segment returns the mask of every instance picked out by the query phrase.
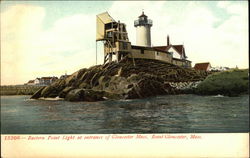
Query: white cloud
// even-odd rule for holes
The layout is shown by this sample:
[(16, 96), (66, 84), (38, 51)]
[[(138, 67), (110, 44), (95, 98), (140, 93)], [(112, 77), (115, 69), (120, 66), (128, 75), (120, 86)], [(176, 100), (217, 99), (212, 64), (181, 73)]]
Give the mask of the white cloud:
[[(71, 16), (63, 17), (55, 21), (54, 25), (46, 30), (43, 27), (46, 16), (46, 12), (44, 8), (30, 5), (17, 5), (9, 8), (1, 14), (1, 84), (21, 84), (30, 79), (37, 77), (54, 75), (59, 76), (66, 71), (70, 74), (79, 69), (84, 67), (88, 67), (95, 64), (95, 17), (98, 13), (90, 15), (82, 14), (76, 14)], [(166, 45), (166, 37), (169, 33), (172, 44), (180, 44), (184, 43), (187, 55), (193, 63), (209, 61), (214, 66), (219, 65), (233, 67), (236, 65), (241, 68), (248, 68), (248, 7), (242, 4), (231, 2), (218, 2), (217, 5), (228, 13), (230, 17), (222, 22), (219, 26), (214, 27), (214, 23), (218, 22), (219, 18), (206, 6), (201, 2), (185, 2), (185, 5), (172, 5), (179, 2), (158, 1), (156, 2), (150, 1), (130, 1), (115, 1), (108, 11), (113, 18), (126, 24), (130, 41), (135, 44), (136, 38), (135, 29), (133, 23), (141, 13), (142, 9), (149, 18), (153, 20), (153, 26), (151, 29), (152, 45)], [(98, 42), (98, 63), (101, 64), (103, 60), (102, 42)]]
[(235, 14), (245, 16), (249, 15), (247, 14), (246, 13), (246, 12), (248, 8), (248, 4), (247, 3), (249, 2), (245, 1), (240, 1), (236, 2), (230, 1), (219, 1), (217, 4), (217, 6), (224, 9), (230, 14)]
[(166, 36), (170, 34), (170, 40), (172, 44), (180, 44), (184, 43), (187, 55), (193, 63), (210, 61), (213, 66), (219, 65), (233, 67), (237, 64), (240, 68), (244, 68), (248, 67), (248, 52), (247, 47), (248, 38), (247, 33), (248, 27), (247, 22), (247, 6), (238, 4), (231, 2), (218, 2), (218, 6), (227, 10), (231, 14), (231, 17), (223, 22), (219, 27), (215, 28), (214, 24), (221, 20), (213, 12), (213, 11), (201, 2), (189, 2), (184, 7), (176, 5), (176, 7), (172, 8), (174, 2), (161, 1), (156, 3), (148, 1), (138, 2), (120, 2), (116, 1), (112, 6), (109, 11), (111, 15), (115, 19), (126, 23), (128, 29), (130, 41), (135, 45), (135, 29), (132, 22), (141, 14), (141, 10), (144, 9), (146, 15), (153, 20), (153, 26), (151, 30), (152, 43), (154, 46), (159, 45), (166, 45)]
[(95, 64), (95, 27), (95, 15), (87, 15), (79, 14), (62, 18), (57, 20), (52, 27), (47, 30), (42, 30), (43, 23), (46, 12), (43, 8), (29, 5), (17, 5), (11, 7), (1, 14), (1, 43), (2, 47), (1, 52), (1, 84), (21, 84), (27, 82), (27, 81), (36, 77), (49, 76), (61, 76), (66, 70), (69, 74), (83, 67), (88, 67)]
[(217, 4), (217, 6), (221, 8), (225, 8), (229, 6), (230, 4), (230, 2), (228, 1), (219, 1)]
[[(1, 84), (11, 83), (10, 84), (19, 82), (25, 78), (23, 74), (26, 62), (24, 62), (25, 58), (24, 51), (24, 43), (34, 36), (34, 35), (41, 25), (42, 20), (45, 15), (44, 8), (25, 5), (18, 6), (14, 6), (10, 8), (1, 14)], [(32, 23), (29, 22), (32, 21)]]

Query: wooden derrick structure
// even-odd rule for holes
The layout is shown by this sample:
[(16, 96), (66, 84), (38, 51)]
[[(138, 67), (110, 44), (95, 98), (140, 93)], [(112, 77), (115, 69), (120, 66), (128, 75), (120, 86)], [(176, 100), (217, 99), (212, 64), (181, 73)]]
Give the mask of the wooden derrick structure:
[(131, 52), (131, 42), (129, 42), (128, 35), (126, 28), (126, 26), (124, 23), (116, 22), (107, 12), (103, 12), (105, 13), (98, 14), (96, 18), (96, 41), (103, 41), (104, 43), (104, 65), (106, 62), (110, 62), (114, 60), (118, 62), (126, 56)]

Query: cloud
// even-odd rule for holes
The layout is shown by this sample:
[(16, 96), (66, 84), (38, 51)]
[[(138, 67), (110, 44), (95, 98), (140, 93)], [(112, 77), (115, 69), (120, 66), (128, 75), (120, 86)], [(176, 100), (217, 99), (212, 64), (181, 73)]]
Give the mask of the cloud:
[(228, 1), (219, 1), (217, 4), (217, 6), (221, 8), (225, 8), (229, 6), (230, 4), (230, 2)]
[[(204, 62), (209, 61), (214, 66), (224, 66), (235, 67), (236, 64), (241, 68), (248, 68), (248, 45), (247, 47), (248, 39), (247, 32), (248, 28), (247, 5), (231, 2), (218, 2), (217, 6), (221, 8), (210, 8), (201, 2), (186, 2), (185, 4), (176, 2), (161, 1), (155, 2), (150, 1), (136, 2), (117, 2), (119, 1), (113, 3), (109, 11), (112, 17), (117, 20), (121, 20), (121, 22), (125, 22), (127, 25), (130, 41), (135, 45), (135, 30), (133, 23), (141, 13), (142, 9), (144, 9), (146, 15), (153, 20), (153, 25), (151, 29), (151, 40), (153, 45), (166, 45), (166, 36), (170, 34), (170, 40), (172, 44), (180, 44), (184, 43), (187, 54), (193, 65), (198, 62)], [(224, 8), (229, 15), (228, 19), (223, 19), (214, 13), (217, 9)], [(214, 27), (217, 22), (220, 22), (220, 26)]]
[[(26, 57), (23, 53), (25, 50), (25, 46), (24, 44), (35, 36), (35, 34), (41, 25), (43, 19), (45, 15), (43, 8), (39, 7), (32, 6), (26, 5), (13, 6), (1, 14), (1, 84), (9, 83), (12, 84), (24, 79), (25, 77), (23, 74), (26, 63), (25, 62)], [(32, 21), (32, 23), (29, 22)]]
[(44, 30), (43, 25), (44, 19), (46, 15), (46, 11), (44, 8), (30, 5), (17, 5), (11, 7), (1, 14), (1, 43), (2, 47), (1, 52), (1, 84), (21, 84), (37, 77), (48, 76), (59, 76), (65, 73), (66, 70), (70, 74), (84, 67), (88, 67), (95, 64), (95, 27), (95, 15), (78, 14), (62, 18), (55, 21), (54, 25), (46, 30)]
[[(137, 44), (135, 43), (136, 39), (136, 33), (134, 25), (134, 20), (138, 20), (137, 19), (139, 15), (141, 15), (143, 9), (145, 13), (145, 14), (149, 16), (150, 19), (153, 19), (155, 25), (161, 26), (160, 23), (164, 20), (168, 22), (168, 16), (165, 16), (163, 20), (162, 18), (164, 16), (160, 15), (168, 12), (162, 7), (167, 2), (163, 1), (158, 1), (154, 2), (146, 1), (130, 1), (132, 2), (124, 1), (115, 1), (108, 11), (112, 17), (116, 20), (120, 20), (120, 21), (125, 23), (129, 34), (129, 38), (132, 43), (133, 44)], [(151, 35), (154, 35), (153, 31)]]
[[(248, 67), (248, 10), (247, 3), (223, 2), (215, 2), (218, 8), (210, 8), (202, 2), (179, 2), (159, 1), (155, 2), (151, 1), (116, 1), (109, 7), (108, 11), (113, 18), (126, 24), (130, 41), (135, 45), (136, 37), (136, 30), (134, 26), (134, 22), (141, 13), (143, 8), (146, 15), (153, 20), (153, 25), (151, 29), (152, 45), (166, 45), (166, 37), (169, 33), (172, 44), (180, 44), (184, 43), (187, 55), (193, 63), (209, 61), (214, 66), (220, 65), (224, 66), (246, 68)], [(72, 73), (83, 67), (88, 67), (95, 64), (95, 22), (96, 14), (81, 14), (81, 13), (59, 18), (49, 27), (44, 28), (47, 9), (42, 7), (29, 5), (16, 5), (8, 8), (1, 14), (1, 84), (21, 84), (37, 77), (46, 76), (59, 76), (67, 71), (68, 74)], [(98, 63), (101, 64), (103, 60), (103, 51), (102, 43), (98, 41)], [(214, 13), (216, 9), (228, 15), (228, 19), (224, 19)], [(215, 26), (214, 24), (219, 22), (220, 25)]]
[(239, 15), (246, 16), (249, 14), (246, 14), (246, 12), (248, 8), (247, 1), (241, 1), (237, 2), (229, 1), (219, 1), (217, 4), (218, 7), (224, 9), (230, 14), (234, 14)]
[[(247, 2), (233, 3), (235, 2), (228, 2), (225, 4), (221, 3), (223, 2), (218, 2), (218, 6), (226, 10), (230, 17), (223, 22), (216, 30), (217, 38), (217, 40), (219, 44), (217, 48), (220, 49), (217, 51), (221, 54), (220, 56), (224, 63), (231, 66), (232, 67), (237, 65), (242, 68), (247, 68), (249, 63), (248, 58), (248, 40), (249, 42), (248, 33), (248, 9)], [(219, 62), (219, 59), (217, 58), (217, 62)]]

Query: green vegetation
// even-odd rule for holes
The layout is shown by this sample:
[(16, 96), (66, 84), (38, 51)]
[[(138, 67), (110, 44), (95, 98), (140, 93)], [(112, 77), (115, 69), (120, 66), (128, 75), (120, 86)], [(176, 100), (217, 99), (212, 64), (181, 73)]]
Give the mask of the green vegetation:
[(37, 90), (41, 88), (41, 86), (37, 86), (25, 85), (17, 85), (13, 86), (1, 86), (0, 96), (1, 95), (33, 95)]
[(218, 94), (230, 96), (239, 96), (237, 95), (248, 93), (249, 77), (249, 70), (247, 69), (232, 69), (232, 70), (221, 72), (214, 73), (210, 75), (202, 82), (198, 85), (196, 90), (195, 93), (203, 95), (216, 95)]

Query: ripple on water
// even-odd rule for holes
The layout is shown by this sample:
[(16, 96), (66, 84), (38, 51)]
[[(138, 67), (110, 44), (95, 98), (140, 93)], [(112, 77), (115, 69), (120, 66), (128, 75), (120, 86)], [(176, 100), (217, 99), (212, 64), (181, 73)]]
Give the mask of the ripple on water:
[(35, 100), (29, 99), (29, 96), (1, 97), (1, 115), (2, 133), (35, 133), (86, 133), (162, 133), (217, 132), (249, 132), (249, 96), (232, 97), (214, 96), (180, 95), (169, 95), (167, 96), (160, 96), (142, 99), (126, 100), (110, 100), (98, 102), (70, 102), (59, 100)]

